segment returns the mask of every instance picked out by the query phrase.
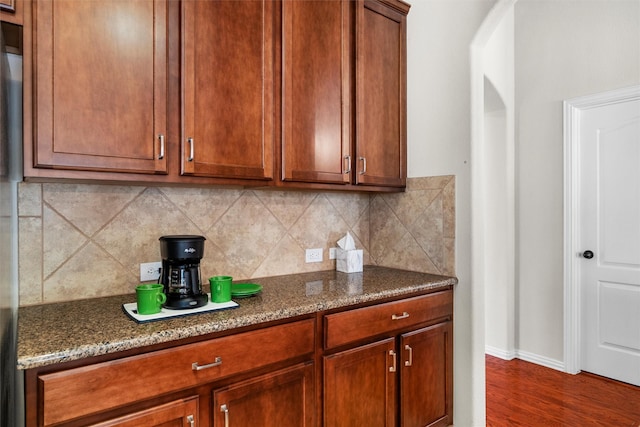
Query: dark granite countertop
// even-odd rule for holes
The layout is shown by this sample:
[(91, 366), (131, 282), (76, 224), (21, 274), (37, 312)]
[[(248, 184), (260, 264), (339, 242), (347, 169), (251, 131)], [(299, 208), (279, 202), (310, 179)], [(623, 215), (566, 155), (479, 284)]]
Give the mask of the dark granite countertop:
[(134, 294), (24, 307), (19, 308), (18, 325), (18, 369), (27, 369), (100, 355), (222, 331), (341, 307), (453, 285), (457, 283), (457, 278), (366, 265), (362, 273), (341, 273), (334, 270), (254, 279), (241, 281), (261, 284), (264, 290), (256, 296), (237, 300), (239, 307), (234, 309), (204, 313), (140, 324), (130, 319), (122, 310), (122, 304), (136, 301)]

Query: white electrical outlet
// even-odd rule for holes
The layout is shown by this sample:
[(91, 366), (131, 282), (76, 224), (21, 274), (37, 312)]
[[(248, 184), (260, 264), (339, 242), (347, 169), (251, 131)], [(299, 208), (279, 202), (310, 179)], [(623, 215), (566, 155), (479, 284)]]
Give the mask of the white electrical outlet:
[(306, 249), (305, 258), (305, 262), (308, 263), (322, 262), (323, 260), (323, 249), (321, 248), (315, 248), (313, 249)]
[(337, 255), (336, 254), (336, 249), (338, 248), (333, 247), (331, 248), (329, 248), (329, 259), (331, 260), (336, 259)]
[(162, 262), (151, 262), (147, 263), (140, 263), (140, 281), (144, 282), (147, 281), (159, 281), (160, 275), (160, 271), (162, 267)]

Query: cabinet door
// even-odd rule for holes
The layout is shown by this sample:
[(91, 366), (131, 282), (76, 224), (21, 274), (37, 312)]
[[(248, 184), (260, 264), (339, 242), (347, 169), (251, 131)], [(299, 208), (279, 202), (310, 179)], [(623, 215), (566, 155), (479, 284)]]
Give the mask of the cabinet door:
[(452, 392), (453, 384), (452, 380), (453, 346), (452, 323), (449, 321), (402, 335), (400, 341), (401, 389), (400, 398), (401, 404), (400, 418), (402, 427), (445, 426), (452, 424), (453, 409)]
[[(358, 0), (356, 15), (356, 143), (355, 179), (357, 184), (404, 187), (406, 183), (406, 15), (409, 6), (401, 2), (392, 1)], [(393, 8), (391, 4), (397, 5), (400, 9)]]
[(16, 8), (16, 0), (0, 0), (0, 10), (15, 12)]
[(271, 1), (221, 0), (209, 1), (189, 0), (183, 2), (183, 121), (182, 144), (182, 173), (188, 175), (268, 180), (273, 178), (274, 120), (274, 35), (275, 3)]
[(142, 0), (128, 1), (110, 0), (88, 1), (66, 0), (37, 0), (34, 5), (35, 106), (34, 167), (79, 170), (117, 171), (141, 173), (166, 173), (167, 167), (163, 144), (166, 133), (167, 61), (167, 5), (165, 0)]
[(311, 427), (315, 426), (315, 414), (314, 367), (312, 363), (298, 365), (236, 384), (224, 389), (213, 391), (213, 425), (218, 426), (249, 427)]
[(18, 25), (23, 25), (23, 9), (24, 7), (23, 0), (0, 0), (0, 21), (9, 22)]
[(396, 422), (396, 374), (397, 364), (394, 339), (390, 338), (382, 341), (348, 350), (324, 357), (324, 425), (328, 427), (337, 426), (394, 426)]
[(192, 398), (178, 400), (161, 405), (145, 410), (100, 423), (91, 425), (94, 427), (138, 427), (142, 426), (149, 427), (194, 427), (200, 424), (197, 422), (198, 412), (198, 397), (190, 397)]
[(282, 181), (317, 182), (347, 184), (350, 180), (349, 170), (351, 161), (350, 114), (350, 58), (351, 10), (349, 1), (326, 1), (288, 0), (283, 2), (284, 114), (282, 144)]

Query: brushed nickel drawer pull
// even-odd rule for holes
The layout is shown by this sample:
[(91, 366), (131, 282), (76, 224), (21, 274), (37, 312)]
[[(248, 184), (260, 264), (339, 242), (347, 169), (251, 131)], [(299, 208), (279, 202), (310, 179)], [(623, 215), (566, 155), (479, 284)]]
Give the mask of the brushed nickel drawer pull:
[(224, 425), (225, 427), (229, 427), (229, 412), (228, 408), (226, 404), (222, 404), (219, 411), (224, 412), (225, 422), (224, 420)]
[(397, 367), (396, 362), (396, 354), (394, 350), (389, 350), (389, 355), (392, 356), (392, 362), (393, 362), (391, 367), (389, 367), (389, 372), (396, 372)]
[(219, 356), (217, 357), (216, 357), (213, 363), (208, 364), (204, 365), (200, 365), (196, 362), (192, 363), (192, 370), (194, 371), (198, 371), (206, 369), (213, 367), (219, 366), (222, 364), (222, 360), (220, 356)]
[(361, 160), (363, 164), (363, 169), (358, 173), (361, 175), (367, 174), (366, 173), (367, 169), (367, 165), (366, 158), (364, 157), (359, 157), (359, 160)]
[(194, 416), (192, 415), (188, 415), (187, 418), (187, 422), (188, 422), (190, 427), (195, 427), (195, 423)]
[(164, 158), (165, 154), (165, 139), (163, 134), (159, 134), (158, 137), (160, 145), (159, 153), (158, 158), (159, 160)]
[(349, 174), (351, 171), (351, 156), (349, 155), (345, 155), (343, 161), (343, 167), (344, 165), (344, 161), (346, 161), (347, 167), (346, 169), (343, 169), (343, 174)]
[(397, 320), (404, 319), (409, 317), (409, 313), (405, 311), (400, 315), (396, 314), (392, 314), (391, 318), (393, 319), (391, 320)]
[(191, 163), (194, 159), (194, 140), (192, 137), (188, 137), (188, 142), (190, 146), (190, 152), (189, 156), (187, 160)]
[(412, 366), (413, 352), (412, 348), (408, 345), (405, 345), (404, 348), (406, 350), (409, 352), (409, 356), (408, 361), (405, 361), (405, 366), (408, 367)]

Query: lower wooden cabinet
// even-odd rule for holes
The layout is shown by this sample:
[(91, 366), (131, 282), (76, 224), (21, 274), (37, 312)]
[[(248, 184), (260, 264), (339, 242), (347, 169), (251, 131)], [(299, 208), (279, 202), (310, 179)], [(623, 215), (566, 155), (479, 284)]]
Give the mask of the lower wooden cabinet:
[(400, 425), (404, 427), (421, 426), (447, 426), (453, 424), (453, 382), (452, 373), (453, 339), (452, 322), (448, 321), (401, 335), (399, 339), (398, 368), (400, 379)]
[(452, 377), (451, 373), (452, 351), (452, 324), (449, 321), (403, 334), (397, 338), (390, 338), (337, 353), (324, 358), (324, 414), (325, 426), (354, 426), (359, 425), (382, 426), (394, 426), (399, 425), (403, 427), (446, 426), (452, 424)]
[[(172, 395), (179, 397), (198, 395), (202, 413), (207, 411), (213, 390), (242, 379), (256, 379), (252, 390), (265, 389), (291, 377), (279, 370), (305, 362), (312, 363), (315, 349), (315, 318), (307, 318), (290, 322), (183, 345), (80, 366), (28, 371), (26, 380), (27, 402), (27, 427), (76, 426), (133, 416), (141, 409), (152, 408), (140, 415), (155, 414), (155, 405), (173, 400)], [(205, 427), (210, 425), (211, 414), (194, 425)], [(313, 399), (301, 394), (300, 402), (313, 404)], [(310, 377), (303, 375), (305, 387), (310, 387), (313, 370)], [(275, 395), (263, 392), (262, 404)], [(250, 414), (260, 414), (255, 408)]]
[(385, 340), (341, 352), (324, 358), (324, 422), (326, 426), (394, 426), (396, 417), (396, 386), (397, 380), (394, 368), (395, 348), (395, 340), (390, 338)]
[(96, 362), (72, 362), (28, 370), (25, 375), (26, 427), (133, 426), (233, 427), (396, 426), (409, 427), (452, 425), (453, 291), (449, 289), (370, 305), (321, 312), (270, 326), (257, 325), (251, 330), (138, 354), (128, 353), (126, 357), (106, 357)]
[(272, 426), (285, 427), (311, 427), (315, 425), (315, 409), (314, 366), (311, 362), (272, 373), (227, 387), (213, 392), (213, 426), (250, 427)]
[(449, 290), (326, 315), (324, 319), (325, 333), (325, 354), (323, 358), (323, 381), (324, 393), (323, 416), (325, 426), (400, 426), (404, 427), (449, 426), (453, 420), (453, 345), (452, 328), (453, 306), (452, 291)]
[(123, 416), (107, 421), (90, 425), (93, 427), (138, 427), (142, 426), (149, 427), (192, 427), (199, 426), (198, 419), (198, 397), (194, 396), (186, 399), (182, 399)]

